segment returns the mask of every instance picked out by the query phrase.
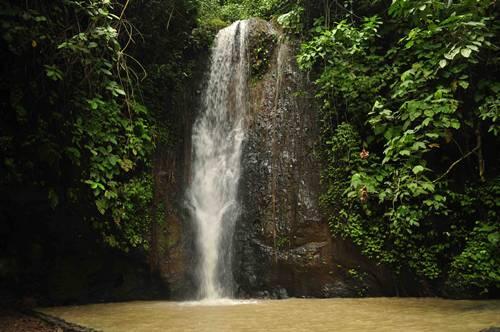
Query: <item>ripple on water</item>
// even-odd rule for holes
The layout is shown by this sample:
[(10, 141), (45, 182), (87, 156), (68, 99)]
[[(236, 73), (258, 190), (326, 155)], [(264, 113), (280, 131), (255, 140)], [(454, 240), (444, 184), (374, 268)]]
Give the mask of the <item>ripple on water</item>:
[(196, 301), (192, 301), (178, 302), (177, 304), (180, 306), (228, 306), (241, 305), (252, 304), (256, 304), (259, 302), (256, 300), (246, 300), (226, 298), (218, 298), (216, 299), (204, 299)]

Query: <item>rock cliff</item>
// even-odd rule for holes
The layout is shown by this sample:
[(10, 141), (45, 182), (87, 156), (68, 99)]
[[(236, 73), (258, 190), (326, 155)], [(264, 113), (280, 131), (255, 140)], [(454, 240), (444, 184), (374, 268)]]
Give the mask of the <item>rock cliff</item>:
[[(348, 241), (332, 238), (325, 215), (318, 206), (321, 192), (320, 175), (321, 165), (315, 153), (319, 138), (318, 109), (311, 97), (311, 87), (305, 74), (298, 70), (295, 58), (297, 45), (269, 22), (252, 18), (250, 22), (249, 53), (250, 72), (249, 93), (250, 112), (246, 116), (247, 130), (242, 159), (242, 178), (239, 190), (241, 200), (242, 214), (236, 225), (235, 236), (234, 274), (239, 296), (284, 298), (288, 296), (321, 297), (373, 295), (393, 294), (391, 273), (365, 259)], [(194, 118), (192, 110), (186, 110), (189, 115), (184, 115), (183, 143), (178, 145), (176, 153), (158, 158), (156, 174), (157, 197), (166, 204), (165, 223), (156, 226), (152, 262), (168, 284), (174, 297), (190, 297), (193, 293), (193, 267), (195, 263), (192, 226), (183, 210), (183, 191), (189, 180), (190, 130)]]

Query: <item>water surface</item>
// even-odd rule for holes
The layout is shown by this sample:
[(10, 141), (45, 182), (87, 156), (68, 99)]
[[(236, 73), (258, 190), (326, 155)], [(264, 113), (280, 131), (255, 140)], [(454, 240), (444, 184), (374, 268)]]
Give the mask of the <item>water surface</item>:
[(219, 303), (202, 303), (198, 305), (194, 302), (132, 302), (99, 304), (79, 306), (46, 308), (40, 309), (44, 313), (60, 317), (68, 321), (103, 331), (116, 332), (191, 331), (207, 332), (270, 331), (282, 332), (307, 331), (324, 332), (343, 331), (406, 331), (424, 332), (429, 331), (478, 331), (489, 326), (500, 326), (500, 300), (482, 301), (463, 301), (428, 298), (368, 298), (364, 299), (303, 299), (247, 301), (241, 302), (226, 300)]

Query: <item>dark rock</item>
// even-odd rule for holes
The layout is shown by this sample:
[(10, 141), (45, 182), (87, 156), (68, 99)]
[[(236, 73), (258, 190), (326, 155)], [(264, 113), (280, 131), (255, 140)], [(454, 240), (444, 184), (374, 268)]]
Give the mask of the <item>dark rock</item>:
[(331, 284), (324, 284), (322, 289), (322, 293), (323, 297), (327, 298), (332, 297), (356, 297), (357, 295), (356, 291), (341, 280), (338, 280)]
[(263, 291), (259, 291), (255, 293), (255, 297), (258, 298), (264, 298), (265, 295)]
[(278, 295), (277, 295), (279, 299), (287, 299), (289, 297), (287, 292), (286, 289), (282, 288), (279, 288), (278, 291)]
[[(153, 223), (150, 256), (150, 263), (151, 269), (160, 275), (163, 281), (169, 288), (171, 298), (178, 299), (193, 298), (195, 290), (195, 273), (196, 259), (194, 252), (195, 231), (190, 222), (188, 207), (185, 201), (185, 192), (190, 180), (191, 164), (191, 133), (203, 88), (205, 71), (207, 66), (208, 58), (204, 52), (193, 70), (192, 81), (175, 102), (175, 107), (168, 111), (175, 116), (175, 126), (169, 129), (176, 139), (164, 146), (158, 146), (154, 162), (154, 167), (155, 205), (164, 207), (164, 212), (158, 223)], [(165, 173), (169, 176), (161, 176)], [(170, 127), (171, 123), (166, 124)]]
[[(318, 107), (302, 92), (312, 90), (306, 78), (297, 68), (295, 46), (284, 38), (278, 37), (279, 42), (270, 61), (269, 70), (250, 86), (250, 110), (248, 118), (248, 130), (242, 158), (243, 173), (240, 188), (243, 212), (235, 233), (236, 263), (235, 278), (241, 287), (252, 294), (269, 288), (277, 299), (284, 294), (275, 290), (282, 288), (288, 291), (286, 295), (326, 297), (339, 296), (358, 296), (362, 293), (373, 294), (390, 294), (392, 290), (384, 271), (362, 257), (349, 253), (356, 250), (352, 245), (349, 250), (342, 250), (347, 245), (339, 245), (340, 240), (332, 240), (327, 221), (319, 206), (321, 162), (314, 157), (313, 150), (318, 144)], [(255, 36), (262, 38), (263, 31), (270, 35), (279, 34), (270, 23), (253, 19), (250, 31), (258, 31)], [(354, 280), (347, 272), (354, 267), (361, 271), (357, 275), (368, 276), (362, 280)]]

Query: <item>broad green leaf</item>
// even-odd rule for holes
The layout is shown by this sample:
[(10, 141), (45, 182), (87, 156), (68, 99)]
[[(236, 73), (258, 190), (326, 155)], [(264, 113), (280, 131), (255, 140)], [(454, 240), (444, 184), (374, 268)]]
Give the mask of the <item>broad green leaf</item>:
[(448, 53), (444, 55), (445, 58), (449, 60), (453, 60), (455, 57), (460, 51), (460, 49), (456, 47), (453, 47)]
[(453, 118), (450, 122), (452, 128), (457, 129), (461, 128), (460, 127), (460, 122), (458, 120), (454, 119)]
[(459, 84), (462, 88), (467, 89), (469, 86), (469, 82), (467, 81), (459, 81)]
[(412, 171), (414, 174), (418, 174), (422, 172), (424, 169), (424, 167), (420, 165), (415, 166), (412, 170)]
[(493, 244), (496, 245), (500, 240), (500, 234), (499, 232), (495, 232), (488, 235), (488, 241)]
[(469, 58), (471, 54), (471, 49), (467, 48), (462, 48), (460, 51), (461, 55), (465, 57), (465, 58)]

